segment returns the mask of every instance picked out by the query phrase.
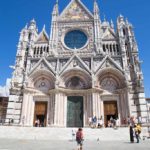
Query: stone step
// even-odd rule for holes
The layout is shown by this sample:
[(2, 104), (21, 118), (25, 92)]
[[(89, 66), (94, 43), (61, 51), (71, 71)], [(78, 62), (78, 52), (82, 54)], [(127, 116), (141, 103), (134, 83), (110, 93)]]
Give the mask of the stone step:
[[(0, 138), (3, 139), (17, 139), (36, 140), (70, 140), (74, 139), (75, 141), (75, 136), (72, 136), (72, 133), (74, 133), (79, 129), (75, 128), (54, 128), (30, 127), (20, 127), (4, 126), (0, 126)], [(120, 128), (116, 129), (110, 128), (94, 129), (88, 128), (83, 128), (84, 135), (84, 139), (87, 140), (91, 140), (110, 141), (118, 141), (120, 140), (125, 141), (129, 140), (129, 129), (128, 127), (126, 128)], [(147, 133), (147, 128), (143, 128), (141, 136), (148, 136)]]

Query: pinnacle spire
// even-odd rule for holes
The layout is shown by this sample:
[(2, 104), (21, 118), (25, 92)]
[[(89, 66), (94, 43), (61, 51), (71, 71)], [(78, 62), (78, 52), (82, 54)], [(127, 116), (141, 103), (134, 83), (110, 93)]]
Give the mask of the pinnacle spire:
[(114, 28), (114, 24), (112, 18), (111, 21), (111, 28)]
[(59, 11), (58, 10), (58, 2), (60, 1), (56, 0), (56, 4), (54, 6), (53, 11), (53, 15), (58, 15)]
[(44, 23), (42, 31), (43, 30), (45, 30), (45, 25)]

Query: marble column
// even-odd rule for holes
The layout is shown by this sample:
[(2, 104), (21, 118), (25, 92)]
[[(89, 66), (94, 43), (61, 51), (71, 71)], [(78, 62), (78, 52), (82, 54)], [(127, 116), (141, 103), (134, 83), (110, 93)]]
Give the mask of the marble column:
[(99, 93), (93, 93), (92, 96), (93, 101), (92, 99), (93, 103), (93, 115), (97, 117), (98, 118), (100, 118), (101, 114), (101, 102)]
[(27, 114), (26, 116), (28, 102), (28, 94), (26, 93), (24, 93), (22, 107), (21, 119), (21, 123), (22, 125), (24, 121), (24, 125), (27, 125)]
[(65, 103), (66, 105), (65, 100), (65, 95), (61, 93), (57, 93), (55, 96), (55, 115), (54, 119), (55, 117), (54, 121), (54, 125), (56, 126), (65, 127), (65, 118), (64, 120), (65, 116), (64, 117), (65, 113)]

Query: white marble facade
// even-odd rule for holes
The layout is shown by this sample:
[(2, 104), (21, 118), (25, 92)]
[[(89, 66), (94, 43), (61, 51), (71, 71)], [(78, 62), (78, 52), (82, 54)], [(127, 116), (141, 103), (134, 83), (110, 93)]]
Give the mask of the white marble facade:
[[(129, 116), (141, 116), (144, 124), (146, 122), (147, 114), (143, 80), (143, 75), (141, 70), (137, 44), (136, 42), (132, 25), (120, 15), (117, 19), (117, 26), (115, 31), (113, 22), (102, 21), (99, 15), (100, 11), (96, 0), (94, 2), (94, 8), (92, 14), (80, 0), (71, 0), (67, 7), (60, 14), (58, 10), (58, 3), (55, 4), (52, 14), (51, 32), (49, 37), (44, 26), (39, 34), (35, 20), (32, 20), (29, 25), (22, 29), (18, 45), (15, 67), (12, 78), (6, 122), (10, 119), (13, 119), (15, 125), (23, 124), (27, 126), (34, 126), (35, 102), (47, 102), (46, 126), (63, 127), (67, 127), (67, 106), (68, 96), (83, 96), (83, 126), (88, 126), (88, 118), (96, 115), (97, 117), (104, 116), (104, 102), (111, 101), (117, 101), (118, 116), (121, 124), (123, 124), (123, 120)], [(74, 35), (74, 32), (83, 35), (85, 41), (72, 41), (65, 36), (69, 33)], [(74, 44), (69, 45), (70, 40)]]

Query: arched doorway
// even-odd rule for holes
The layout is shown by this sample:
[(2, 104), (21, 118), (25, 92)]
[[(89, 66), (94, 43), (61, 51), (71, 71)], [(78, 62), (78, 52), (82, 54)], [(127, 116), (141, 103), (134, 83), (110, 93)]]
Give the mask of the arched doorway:
[(59, 83), (65, 88), (67, 100), (67, 109), (66, 114), (67, 112), (66, 121), (66, 126), (69, 127), (83, 127), (84, 125), (85, 117), (84, 119), (84, 114), (85, 98), (84, 100), (86, 93), (87, 95), (86, 90), (91, 88), (91, 79), (89, 75), (83, 71), (81, 70), (68, 70), (70, 71), (65, 72), (62, 77), (62, 83)]
[[(24, 116), (28, 116), (32, 114), (31, 120), (30, 118), (30, 121), (34, 127), (36, 122), (39, 122), (39, 124), (38, 126), (42, 127), (46, 127), (48, 123), (48, 120), (53, 120), (53, 118), (50, 118), (50, 114), (51, 111), (54, 106), (50, 105), (51, 103), (51, 98), (49, 94), (49, 90), (54, 89), (55, 87), (55, 79), (54, 75), (50, 72), (45, 70), (38, 70), (34, 72), (30, 75), (30, 77), (28, 81), (28, 88), (33, 91), (29, 96), (30, 98), (30, 104), (29, 108), (32, 109), (32, 112), (31, 114), (31, 111), (28, 112), (24, 112), (27, 114)], [(55, 116), (53, 116), (51, 115), (53, 117)]]
[(125, 82), (125, 78), (121, 72), (115, 69), (111, 68), (105, 68), (107, 69), (103, 69), (99, 72), (98, 79), (98, 86), (103, 90), (103, 94), (101, 96), (101, 100), (103, 104), (103, 113), (104, 123), (106, 127), (110, 125), (111, 125), (111, 120), (119, 120), (120, 124), (121, 122), (121, 120), (125, 117), (127, 117), (127, 113), (128, 114), (130, 113), (126, 111), (129, 110), (128, 105), (128, 99), (125, 99), (124, 96), (126, 93), (127, 92), (125, 88), (126, 86)]

